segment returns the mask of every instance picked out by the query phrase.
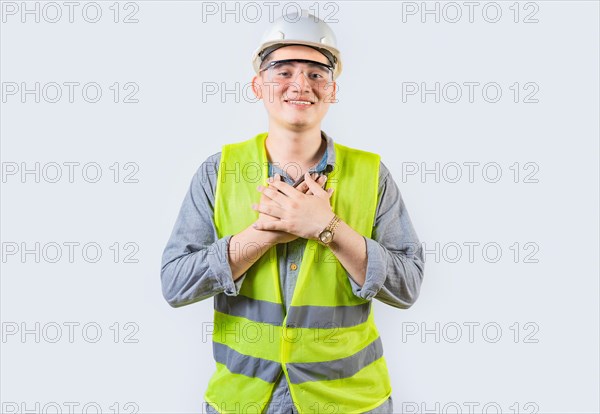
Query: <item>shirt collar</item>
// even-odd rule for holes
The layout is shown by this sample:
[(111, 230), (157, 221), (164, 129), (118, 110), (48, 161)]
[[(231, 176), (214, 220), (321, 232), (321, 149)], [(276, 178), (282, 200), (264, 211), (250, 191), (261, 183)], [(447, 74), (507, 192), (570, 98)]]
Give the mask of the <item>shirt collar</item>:
[[(321, 131), (321, 136), (327, 143), (326, 150), (321, 159), (317, 164), (309, 169), (309, 173), (315, 172), (324, 173), (326, 174), (333, 170), (335, 162), (335, 151), (333, 139), (323, 131)], [(291, 185), (295, 184), (288, 174), (279, 167), (275, 166), (269, 161), (269, 177), (273, 176), (275, 173), (279, 173), (284, 178), (287, 183)]]

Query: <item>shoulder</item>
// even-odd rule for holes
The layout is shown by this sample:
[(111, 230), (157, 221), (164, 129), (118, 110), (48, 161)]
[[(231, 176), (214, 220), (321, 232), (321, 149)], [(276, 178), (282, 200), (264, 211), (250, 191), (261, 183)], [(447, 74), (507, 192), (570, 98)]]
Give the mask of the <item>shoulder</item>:
[(390, 174), (390, 172), (386, 165), (380, 159), (380, 163), (379, 176), (380, 182), (386, 181), (388, 178)]
[(348, 154), (365, 157), (369, 157), (379, 159), (381, 158), (380, 154), (370, 151), (342, 144), (338, 142), (333, 142), (334, 151), (342, 151)]
[(260, 133), (254, 137), (234, 142), (227, 143), (222, 145), (221, 150), (212, 154), (205, 159), (197, 169), (193, 179), (196, 181), (201, 181), (202, 185), (213, 194), (215, 193), (217, 179), (219, 169), (224, 151), (227, 156), (231, 151), (244, 153), (248, 146), (257, 145), (257, 142), (267, 133)]
[(379, 161), (379, 189), (381, 194), (389, 178), (390, 174), (389, 170), (385, 164), (383, 163), (381, 155), (377, 153), (345, 145), (336, 142), (334, 143), (335, 149), (344, 151), (352, 154), (370, 158), (374, 161), (377, 160)]
[(220, 151), (207, 157), (200, 165), (197, 169), (196, 173), (196, 177), (204, 177), (208, 178), (217, 172), (219, 167), (222, 152)]
[(390, 171), (381, 159), (380, 158), (379, 173), (379, 195), (381, 196), (384, 192), (387, 186), (388, 182), (390, 178)]
[(214, 195), (216, 191), (217, 177), (221, 156), (221, 152), (218, 152), (211, 155), (204, 160), (197, 169), (192, 179), (191, 188), (192, 194), (203, 194), (204, 197), (207, 197), (212, 206), (214, 202)]
[(345, 145), (335, 142), (334, 147), (335, 159), (337, 163), (339, 158), (342, 154), (346, 163), (347, 162), (352, 164), (357, 163), (364, 163), (372, 168), (376, 168), (379, 164), (380, 183), (382, 178), (385, 178), (389, 172), (388, 170), (381, 160), (381, 155), (375, 152), (370, 151)]

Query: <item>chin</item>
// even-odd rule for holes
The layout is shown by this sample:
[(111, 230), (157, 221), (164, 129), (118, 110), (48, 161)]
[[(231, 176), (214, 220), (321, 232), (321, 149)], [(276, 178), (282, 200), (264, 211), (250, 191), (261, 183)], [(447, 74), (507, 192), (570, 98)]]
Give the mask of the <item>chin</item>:
[(313, 127), (318, 124), (320, 120), (314, 118), (292, 117), (287, 118), (285, 117), (277, 117), (271, 119), (278, 124), (286, 127), (290, 129), (298, 130), (309, 129)]
[(290, 127), (299, 128), (303, 128), (310, 127), (314, 125), (314, 123), (305, 121), (294, 121), (290, 122), (287, 122), (287, 123)]
[(305, 118), (289, 117), (291, 118), (286, 118), (280, 119), (281, 123), (286, 125), (300, 127), (310, 126), (310, 125), (314, 124), (314, 120), (312, 119)]

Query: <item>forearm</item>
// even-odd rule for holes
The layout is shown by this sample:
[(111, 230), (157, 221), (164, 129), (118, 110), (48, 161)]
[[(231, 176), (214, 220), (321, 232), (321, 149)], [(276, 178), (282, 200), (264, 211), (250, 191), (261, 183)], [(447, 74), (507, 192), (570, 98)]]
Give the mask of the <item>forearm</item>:
[(424, 274), (424, 256), (420, 241), (414, 229), (399, 189), (385, 165), (380, 163), (380, 179), (378, 197), (378, 205), (372, 233), (369, 237), (364, 236), (364, 242), (356, 244), (361, 246), (366, 243), (367, 260), (365, 278), (358, 280), (355, 274), (349, 272), (348, 277), (355, 295), (368, 300), (375, 298), (385, 303), (398, 308), (406, 309), (412, 306), (418, 298)]
[(276, 243), (272, 242), (269, 233), (254, 229), (251, 225), (231, 238), (229, 242), (227, 255), (232, 275), (234, 281), (240, 277), (261, 257)]
[(420, 242), (411, 242), (400, 250), (392, 250), (371, 239), (367, 239), (369, 257), (368, 274), (372, 275), (372, 287), (364, 286), (369, 289), (373, 289), (376, 293), (374, 297), (391, 306), (404, 309), (411, 307), (416, 301), (419, 295), (424, 273), (424, 264)]
[(329, 246), (332, 252), (346, 270), (351, 278), (361, 287), (365, 282), (367, 267), (367, 250), (364, 238), (347, 224), (344, 221), (340, 220), (333, 239)]
[(184, 199), (167, 245), (163, 252), (161, 268), (161, 277), (163, 296), (171, 306), (178, 307), (186, 305), (223, 293), (229, 296), (237, 295), (245, 279), (244, 275), (247, 269), (272, 246), (268, 241), (269, 234), (263, 233), (251, 228), (234, 235), (226, 235), (218, 239), (213, 217), (214, 211), (217, 170), (220, 160), (220, 152), (204, 161), (193, 177), (188, 191)]
[(236, 287), (231, 278), (226, 256), (228, 236), (217, 240), (213, 243), (202, 246), (198, 245), (192, 246), (175, 237), (167, 246), (163, 255), (163, 265), (161, 271), (161, 276), (163, 296), (171, 306), (178, 307), (190, 304), (213, 296), (224, 291), (228, 295), (236, 295)]
[(365, 237), (364, 239), (367, 245), (367, 263), (364, 281), (358, 284), (355, 277), (348, 272), (348, 276), (355, 295), (368, 300), (375, 298), (391, 306), (403, 309), (407, 309), (413, 305), (418, 297), (423, 277), (424, 270), (421, 249), (415, 254), (399, 251), (391, 251), (376, 241)]

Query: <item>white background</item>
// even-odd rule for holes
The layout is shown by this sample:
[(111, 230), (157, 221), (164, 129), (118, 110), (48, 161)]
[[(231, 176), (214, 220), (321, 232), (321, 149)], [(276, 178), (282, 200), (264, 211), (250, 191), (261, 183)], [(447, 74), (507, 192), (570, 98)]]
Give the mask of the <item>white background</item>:
[[(526, 4), (477, 2), (470, 23), (468, 6), (456, 2), (463, 16), (452, 24), (456, 11), (445, 3), (426, 3), (440, 15), (421, 15), (423, 3), (379, 2), (299, 3), (328, 21), (337, 36), (344, 63), (337, 103), (332, 106), (321, 127), (338, 143), (379, 153), (400, 189), (419, 238), (428, 251), (421, 295), (411, 310), (401, 310), (376, 302), (375, 313), (391, 375), (395, 412), (443, 412), (454, 404), (463, 412), (481, 412), (486, 403), (490, 412), (599, 413), (598, 303), (599, 3), (543, 1)], [(243, 89), (253, 76), (250, 57), (269, 21), (268, 6), (258, 2), (263, 17), (252, 23), (254, 12), (238, 3), (238, 15), (207, 15), (199, 1), (143, 1), (119, 6), (119, 23), (114, 23), (113, 2), (98, 2), (103, 14), (96, 24), (82, 18), (83, 1), (78, 4), (71, 24), (64, 3), (57, 3), (64, 16), (54, 24), (44, 19), (41, 2), (39, 24), (33, 15), (10, 14), (2, 1), (0, 75), (3, 88), (0, 121), (2, 168), (1, 235), (4, 253), (10, 246), (63, 245), (63, 256), (57, 263), (18, 254), (3, 256), (1, 278), (1, 403), (40, 411), (52, 401), (68, 413), (68, 402), (100, 406), (104, 412), (135, 412), (123, 406), (130, 401), (143, 413), (198, 413), (213, 366), (211, 338), (204, 334), (212, 320), (212, 299), (173, 310), (161, 296), (160, 259), (192, 177), (201, 163), (224, 144), (246, 140), (267, 129), (266, 110), (238, 94), (204, 96), (202, 87), (208, 83)], [(103, 96), (97, 104), (84, 101), (79, 87), (71, 104), (65, 87), (58, 103), (5, 93), (11, 84), (32, 89), (38, 81), (42, 87), (53, 82), (99, 83)], [(78, 161), (73, 184), (68, 181), (66, 166), (59, 182), (6, 173), (11, 166), (32, 168)], [(432, 94), (403, 96), (403, 85), (411, 82), (428, 87), (462, 84), (462, 99), (452, 104), (456, 89), (448, 88), (437, 104)], [(111, 164), (125, 165), (128, 161), (137, 164), (136, 183), (114, 182)], [(136, 263), (115, 263), (110, 246), (118, 242), (124, 255), (123, 243), (137, 243)], [(82, 259), (81, 246), (92, 241), (102, 246), (102, 258), (95, 264)], [(82, 179), (81, 165), (96, 162), (102, 167), (102, 178), (95, 184)], [(503, 96), (494, 104), (483, 99), (482, 84), (498, 83)], [(88, 322), (102, 328), (102, 336), (95, 344), (81, 331)], [(138, 84), (137, 103), (123, 103), (126, 82)], [(411, 165), (434, 170), (437, 162), (442, 174), (406, 175)], [(537, 103), (525, 101), (527, 82), (535, 83)], [(80, 243), (70, 264), (64, 242)], [(472, 103), (465, 82), (479, 82)], [(122, 93), (115, 104), (110, 86), (119, 83)], [(483, 251), (485, 245), (500, 246), (502, 256), (494, 263), (495, 249)], [(500, 167), (502, 177), (494, 183), (495, 169), (481, 169), (487, 164)], [(75, 323), (73, 342), (68, 339), (68, 322)], [(515, 104), (512, 86), (517, 81), (521, 92)], [(121, 22), (133, 10), (138, 23)], [(466, 163), (478, 163), (471, 181)], [(455, 165), (461, 166), (462, 177), (454, 183)], [(468, 243), (479, 243), (470, 261)], [(62, 337), (53, 344), (57, 326), (62, 327)], [(281, 16), (284, 3), (278, 3), (274, 17)], [(491, 23), (500, 7), (501, 19)], [(23, 327), (34, 332), (21, 337)], [(470, 341), (468, 323), (475, 327)], [(515, 162), (520, 173), (515, 183)]]

